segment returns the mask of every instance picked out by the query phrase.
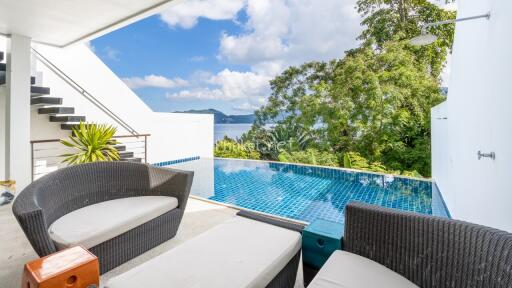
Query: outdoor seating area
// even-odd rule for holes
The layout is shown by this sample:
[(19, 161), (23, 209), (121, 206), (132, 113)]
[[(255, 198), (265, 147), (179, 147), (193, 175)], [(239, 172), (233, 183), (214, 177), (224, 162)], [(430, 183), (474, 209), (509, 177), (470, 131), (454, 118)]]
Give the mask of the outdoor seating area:
[(100, 272), (104, 273), (172, 238), (176, 235), (187, 203), (193, 176), (192, 172), (171, 170), (142, 164), (126, 162), (98, 162), (64, 168), (50, 174), (32, 183), (18, 195), (13, 204), (13, 212), (34, 249), (39, 256), (44, 256), (72, 246), (81, 245), (97, 255), (100, 261)]
[(512, 122), (510, 84), (512, 8), (512, 0), (459, 1), (455, 0), (124, 0), (52, 1), (20, 0), (0, 2), (0, 288), (512, 288), (512, 197), (510, 179), (512, 168)]
[(355, 202), (347, 205), (344, 240), (344, 250), (333, 254), (308, 287), (314, 288), (357, 287), (422, 287), (426, 288), (443, 287), (512, 287), (512, 234), (495, 229), (460, 221), (421, 215)]
[[(401, 211), (358, 202), (351, 202), (346, 207), (342, 250), (335, 250), (325, 264), (311, 275), (304, 275), (302, 260), (302, 234), (305, 224), (248, 211), (231, 212), (230, 216), (170, 250), (154, 254), (144, 262), (104, 280), (102, 286), (108, 288), (135, 287), (301, 287), (322, 288), (365, 287), (510, 287), (512, 283), (512, 234), (502, 231), (461, 221)], [(21, 192), (12, 207), (21, 228), (40, 257), (78, 246), (87, 249), (99, 259), (99, 273), (103, 274), (172, 239), (176, 234), (185, 210), (194, 173), (137, 163), (117, 162), (100, 162), (93, 164), (77, 165), (54, 172), (36, 181)], [(303, 281), (304, 276), (312, 278), (311, 284)]]

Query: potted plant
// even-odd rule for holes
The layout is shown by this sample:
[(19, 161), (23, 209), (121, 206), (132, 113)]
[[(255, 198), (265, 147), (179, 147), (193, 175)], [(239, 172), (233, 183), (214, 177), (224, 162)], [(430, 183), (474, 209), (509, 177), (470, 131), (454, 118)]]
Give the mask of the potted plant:
[(61, 162), (71, 165), (85, 163), (103, 161), (116, 161), (120, 159), (119, 153), (114, 146), (118, 143), (113, 137), (117, 130), (114, 126), (106, 124), (98, 124), (92, 123), (86, 124), (80, 121), (80, 124), (72, 128), (72, 134), (68, 140), (61, 140), (60, 143), (75, 150), (75, 152), (61, 155), (65, 159)]

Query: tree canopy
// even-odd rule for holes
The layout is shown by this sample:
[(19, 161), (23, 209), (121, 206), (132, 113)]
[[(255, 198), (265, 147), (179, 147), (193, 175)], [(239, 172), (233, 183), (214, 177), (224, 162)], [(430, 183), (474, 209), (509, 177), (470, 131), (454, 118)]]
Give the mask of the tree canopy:
[[(363, 17), (362, 24), (365, 28), (359, 37), (361, 45), (345, 53), (345, 57), (327, 62), (309, 62), (297, 67), (289, 67), (270, 82), (272, 92), (267, 104), (256, 111), (256, 120), (250, 132), (243, 136), (245, 140), (256, 141), (264, 140), (270, 132), (262, 126), (270, 121), (277, 122), (276, 129), (308, 131), (308, 135), (314, 138), (303, 150), (313, 149), (338, 155), (338, 163), (349, 163), (343, 160), (343, 154), (354, 153), (368, 159), (369, 167), (378, 167), (382, 170), (405, 172), (415, 171), (424, 176), (430, 176), (430, 109), (444, 100), (440, 90), (440, 75), (453, 42), (453, 25), (445, 25), (432, 28), (429, 32), (440, 37), (431, 45), (416, 47), (408, 43), (409, 39), (421, 33), (421, 28), (425, 23), (455, 18), (455, 14), (430, 3), (426, 0), (358, 0), (356, 9)], [(282, 158), (290, 158), (291, 151), (282, 151), (287, 153)]]

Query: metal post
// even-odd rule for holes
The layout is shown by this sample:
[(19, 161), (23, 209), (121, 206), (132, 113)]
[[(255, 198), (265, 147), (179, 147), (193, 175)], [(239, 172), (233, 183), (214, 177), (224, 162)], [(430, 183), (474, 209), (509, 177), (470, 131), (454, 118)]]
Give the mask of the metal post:
[(34, 181), (34, 177), (35, 171), (34, 172), (35, 167), (33, 166), (35, 166), (34, 159), (34, 143), (32, 142), (30, 143), (31, 147), (31, 179), (32, 183)]
[(144, 151), (145, 163), (147, 163), (147, 135), (144, 135)]

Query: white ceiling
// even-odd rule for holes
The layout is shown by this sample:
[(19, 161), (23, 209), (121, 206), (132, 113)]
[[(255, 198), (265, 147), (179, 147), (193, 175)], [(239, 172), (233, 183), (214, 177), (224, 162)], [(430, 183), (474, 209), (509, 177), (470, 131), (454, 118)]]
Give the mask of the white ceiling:
[(162, 5), (167, 4), (171, 0), (46, 0), (0, 0), (0, 33), (5, 35), (14, 34), (19, 34), (29, 37), (34, 41), (46, 44), (63, 47), (81, 41), (88, 40), (134, 22), (158, 12)]

